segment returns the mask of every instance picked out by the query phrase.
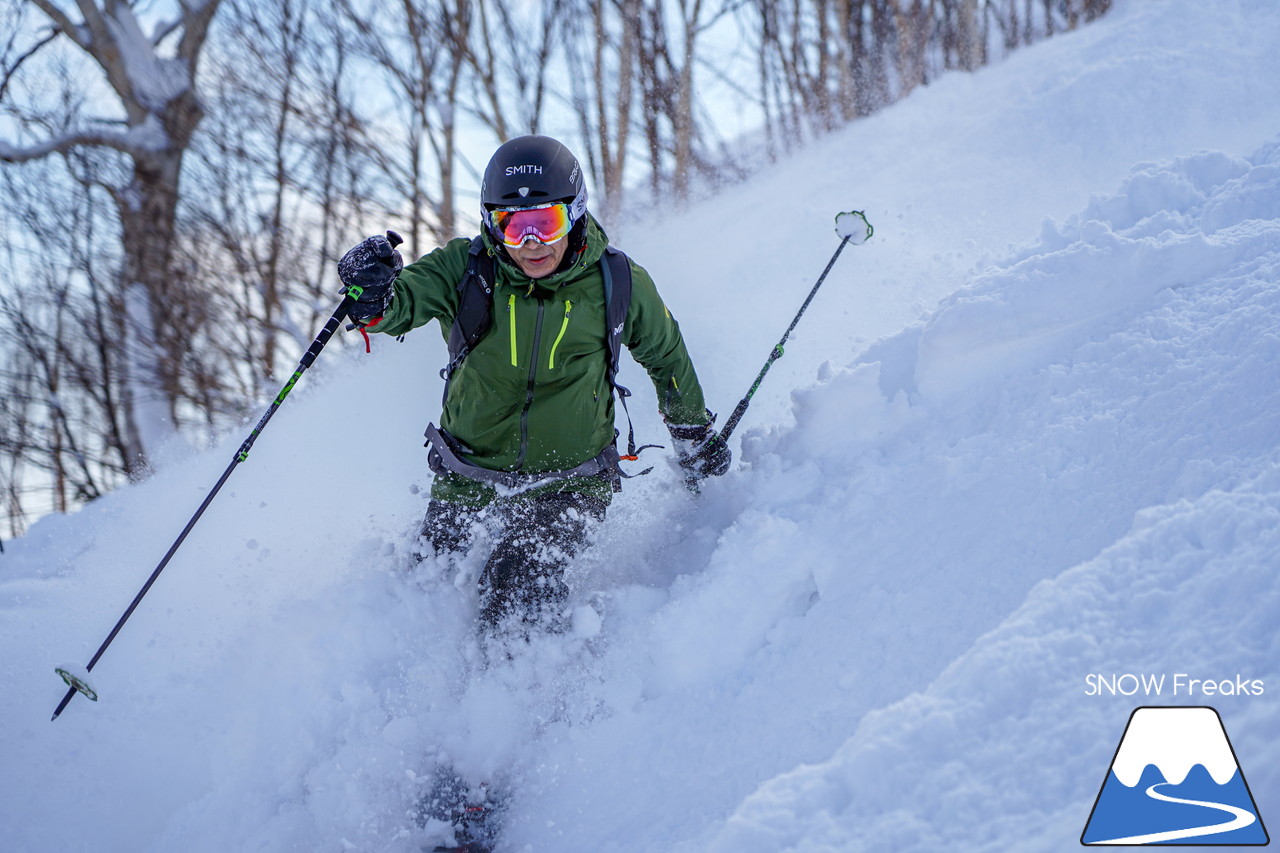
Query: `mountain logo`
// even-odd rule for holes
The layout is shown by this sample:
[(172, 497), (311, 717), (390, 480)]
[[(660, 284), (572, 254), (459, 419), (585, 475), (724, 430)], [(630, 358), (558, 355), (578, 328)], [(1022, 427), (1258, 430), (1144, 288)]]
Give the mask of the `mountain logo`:
[(1081, 845), (1266, 846), (1270, 840), (1218, 713), (1212, 707), (1151, 706), (1134, 709), (1109, 768), (1081, 838)]

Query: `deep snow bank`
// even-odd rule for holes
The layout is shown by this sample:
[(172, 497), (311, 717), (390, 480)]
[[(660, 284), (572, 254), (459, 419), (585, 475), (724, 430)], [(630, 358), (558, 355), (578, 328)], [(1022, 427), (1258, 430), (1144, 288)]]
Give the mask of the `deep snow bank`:
[[(1078, 836), (1133, 700), (1085, 696), (1088, 673), (1188, 673), (1200, 678), (1248, 678), (1280, 686), (1276, 650), (1280, 545), (1280, 448), (1280, 143), (1273, 142), (1249, 160), (1211, 152), (1138, 167), (1117, 193), (1094, 199), (1087, 209), (951, 298), (922, 324), (873, 347), (859, 364), (798, 397), (797, 429), (755, 446), (757, 465), (777, 457), (781, 468), (819, 464), (833, 483), (832, 466), (842, 466), (858, 491), (901, 493), (913, 470), (930, 469), (953, 512), (920, 512), (943, 531), (957, 515), (987, 544), (957, 551), (952, 540), (889, 617), (951, 639), (963, 634), (939, 608), (938, 587), (951, 599), (953, 577), (998, 579), (997, 597), (1051, 571), (1073, 552), (1106, 546), (1100, 555), (1036, 586), (1024, 605), (948, 667), (931, 687), (865, 717), (857, 732), (828, 759), (782, 774), (745, 799), (710, 846), (714, 851), (851, 850), (1054, 850)], [(1275, 772), (1280, 724), (1268, 698), (1183, 696), (1182, 704), (1217, 703), (1228, 721), (1259, 804), (1280, 802), (1280, 780)], [(872, 498), (866, 511), (883, 511), (883, 501)], [(967, 605), (963, 621), (978, 625)]]
[(1270, 697), (1165, 698), (1085, 697), (1086, 673), (1186, 673), (1202, 678), (1261, 680), (1270, 688), (1280, 682), (1274, 626), (1280, 600), (1274, 575), (1280, 544), (1280, 477), (1272, 470), (1240, 486), (1142, 512), (1130, 534), (1091, 561), (1035, 588), (1025, 605), (946, 670), (930, 689), (868, 716), (851, 739), (826, 761), (800, 767), (769, 782), (744, 801), (708, 850), (742, 852), (835, 850), (852, 851), (963, 849), (967, 851), (1061, 851), (1078, 839), (1131, 708), (1139, 704), (1212, 704), (1220, 710), (1264, 820), (1271, 820), (1280, 797), (1276, 742), (1280, 730)]

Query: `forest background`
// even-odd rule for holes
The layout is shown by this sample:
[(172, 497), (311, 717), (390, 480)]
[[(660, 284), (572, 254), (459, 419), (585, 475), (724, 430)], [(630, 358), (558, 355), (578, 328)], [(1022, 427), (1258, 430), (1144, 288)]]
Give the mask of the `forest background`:
[[(1110, 0), (409, 0), (389, 4), (360, 0), (0, 0), (0, 538), (14, 537), (46, 512), (67, 512), (256, 417), (281, 385), (339, 297), (333, 263), (364, 235), (391, 227), (405, 235), (408, 258), (478, 229), (478, 175), (496, 143), (527, 132), (555, 135), (577, 152), (587, 170), (592, 212), (611, 230), (713, 193), (816, 137), (881, 109), (949, 71), (973, 71), (1023, 46), (1093, 20), (1110, 9)], [(768, 204), (753, 211), (725, 211), (768, 228)]]

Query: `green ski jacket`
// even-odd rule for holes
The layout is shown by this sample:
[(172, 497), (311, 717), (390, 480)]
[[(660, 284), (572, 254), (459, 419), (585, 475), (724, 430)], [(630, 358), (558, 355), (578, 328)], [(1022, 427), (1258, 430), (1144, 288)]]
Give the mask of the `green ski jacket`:
[[(487, 233), (483, 238), (496, 259), (492, 326), (453, 374), (441, 418), (441, 427), (472, 451), (464, 460), (489, 469), (533, 474), (570, 469), (594, 457), (615, 440), (613, 395), (607, 379), (606, 307), (600, 259), (609, 241), (596, 220), (588, 219), (586, 246), (566, 270), (532, 280), (495, 248)], [(657, 391), (659, 409), (670, 424), (686, 425), (707, 423), (704, 396), (678, 325), (663, 303), (648, 272), (632, 262), (633, 291), (622, 340), (649, 375)], [(393, 298), (382, 319), (369, 330), (396, 336), (438, 319), (446, 341), (459, 305), (458, 285), (466, 270), (470, 240), (459, 237), (405, 267), (395, 281)], [(475, 506), (487, 503), (497, 494), (492, 487), (452, 473), (435, 478), (431, 497)], [(614, 491), (611, 481), (596, 477), (556, 481), (528, 493), (565, 490), (590, 491), (607, 502)]]

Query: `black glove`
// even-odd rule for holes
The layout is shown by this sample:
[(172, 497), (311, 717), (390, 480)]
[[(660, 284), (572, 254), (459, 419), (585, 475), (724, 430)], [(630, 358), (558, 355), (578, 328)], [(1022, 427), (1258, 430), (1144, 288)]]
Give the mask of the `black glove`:
[(338, 274), (345, 287), (345, 292), (355, 298), (348, 312), (349, 319), (362, 324), (381, 316), (390, 302), (393, 294), (392, 284), (403, 267), (402, 257), (395, 247), (404, 241), (396, 232), (388, 230), (386, 236), (376, 235), (368, 238), (347, 252), (338, 262)]
[(711, 476), (720, 476), (728, 470), (732, 461), (732, 454), (727, 444), (713, 428), (714, 417), (711, 422), (701, 425), (668, 425), (680, 466), (684, 469), (689, 480), (695, 481)]

